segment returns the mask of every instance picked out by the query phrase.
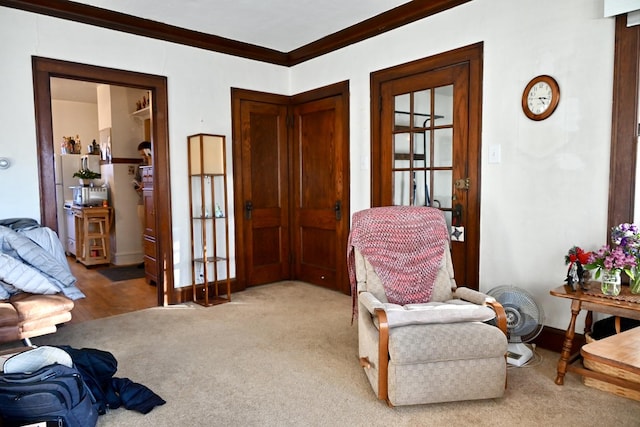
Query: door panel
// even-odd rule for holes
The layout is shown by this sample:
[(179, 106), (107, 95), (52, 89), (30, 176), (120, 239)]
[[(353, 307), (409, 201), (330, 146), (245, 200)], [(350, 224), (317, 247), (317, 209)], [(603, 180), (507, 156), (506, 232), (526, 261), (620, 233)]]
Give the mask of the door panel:
[(342, 215), (345, 150), (341, 121), (343, 108), (340, 95), (304, 103), (294, 107), (294, 122), (295, 130), (293, 147), (294, 179), (294, 246), (296, 250), (295, 273), (296, 278), (310, 283), (339, 290), (344, 279), (342, 268), (344, 262), (344, 252), (345, 220)]
[(238, 252), (238, 258), (243, 258), (240, 264), (245, 267), (246, 281), (249, 286), (273, 282), (289, 278), (290, 274), (290, 256), (288, 171), (289, 167), (287, 148), (286, 125), (287, 106), (264, 102), (243, 100), (240, 107), (241, 135), (241, 163), (236, 165), (241, 168), (240, 209), (244, 213), (236, 216), (240, 223), (236, 225), (242, 228), (242, 250)]
[[(437, 207), (444, 211), (448, 226), (467, 227), (467, 203), (466, 191), (454, 190), (454, 179), (467, 178), (467, 126), (468, 68), (465, 63), (385, 83), (382, 88), (382, 139), (390, 141), (388, 153), (392, 160), (386, 163), (391, 167), (382, 169), (382, 175), (394, 177), (388, 204), (418, 205)], [(452, 241), (451, 248), (456, 280), (466, 284), (465, 251), (465, 241)], [(452, 212), (455, 206), (457, 210), (455, 217)]]
[(461, 285), (478, 288), (479, 207), (480, 109), (481, 57), (482, 45), (476, 45), (372, 74), (372, 170), (380, 172), (372, 175), (372, 206), (417, 205), (438, 207), (444, 212), (448, 225), (459, 227), (452, 236), (451, 248), (456, 280)]

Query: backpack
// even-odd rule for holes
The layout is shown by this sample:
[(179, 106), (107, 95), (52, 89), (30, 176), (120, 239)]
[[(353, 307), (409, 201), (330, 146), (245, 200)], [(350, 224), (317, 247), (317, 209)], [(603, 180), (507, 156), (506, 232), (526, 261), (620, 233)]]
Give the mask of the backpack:
[(76, 368), (55, 363), (43, 367), (31, 373), (18, 373), (0, 374), (0, 415), (2, 419), (2, 426), (23, 425), (28, 422), (52, 422), (56, 425), (70, 427), (94, 427), (97, 422), (98, 414), (94, 406), (93, 398), (79, 372)]
[(90, 348), (76, 349), (66, 345), (62, 345), (57, 347), (70, 355), (73, 365), (77, 368), (95, 400), (95, 406), (99, 415), (104, 415), (108, 409), (118, 409), (121, 405), (121, 401), (115, 390), (111, 386), (112, 379), (117, 370), (117, 361), (113, 355), (106, 351)]

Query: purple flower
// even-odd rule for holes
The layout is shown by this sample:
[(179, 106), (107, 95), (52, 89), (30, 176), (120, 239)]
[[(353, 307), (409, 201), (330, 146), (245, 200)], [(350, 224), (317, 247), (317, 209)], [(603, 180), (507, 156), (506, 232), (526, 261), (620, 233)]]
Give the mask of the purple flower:
[(640, 254), (640, 232), (637, 225), (631, 223), (622, 223), (611, 229), (611, 245), (604, 245), (597, 251), (591, 253), (586, 268), (596, 270), (596, 279), (601, 269), (611, 270), (626, 271), (630, 276), (634, 275), (639, 266)]
[(622, 223), (612, 229), (611, 234), (611, 240), (614, 245), (620, 246), (626, 249), (638, 248), (640, 245), (640, 236), (638, 228), (635, 224), (626, 223)]
[(632, 254), (627, 252), (620, 246), (616, 246), (615, 248), (611, 249), (609, 245), (604, 245), (596, 252), (592, 253), (589, 258), (587, 267), (593, 269), (622, 270), (635, 268), (637, 265), (637, 258)]

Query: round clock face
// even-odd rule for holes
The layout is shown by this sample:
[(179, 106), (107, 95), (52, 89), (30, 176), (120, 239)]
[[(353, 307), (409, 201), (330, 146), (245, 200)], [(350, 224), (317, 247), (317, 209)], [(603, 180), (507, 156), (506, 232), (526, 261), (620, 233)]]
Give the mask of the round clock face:
[(542, 81), (535, 84), (529, 91), (527, 98), (527, 105), (530, 111), (535, 114), (540, 115), (548, 109), (553, 98), (553, 93), (551, 88), (549, 84)]
[(543, 120), (550, 116), (554, 111), (558, 104), (560, 95), (559, 87), (556, 81), (551, 76), (542, 75), (531, 80), (525, 89), (522, 96), (522, 107), (526, 116), (533, 120)]

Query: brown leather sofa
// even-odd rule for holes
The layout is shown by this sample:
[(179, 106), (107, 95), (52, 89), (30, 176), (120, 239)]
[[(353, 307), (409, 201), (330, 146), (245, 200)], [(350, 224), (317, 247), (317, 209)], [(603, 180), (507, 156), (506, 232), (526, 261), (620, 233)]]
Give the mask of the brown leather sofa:
[(63, 295), (45, 295), (25, 293), (17, 293), (7, 300), (0, 301), (0, 343), (22, 340), (25, 345), (31, 345), (30, 338), (56, 332), (58, 325), (71, 319), (71, 311), (74, 306), (74, 302)]

